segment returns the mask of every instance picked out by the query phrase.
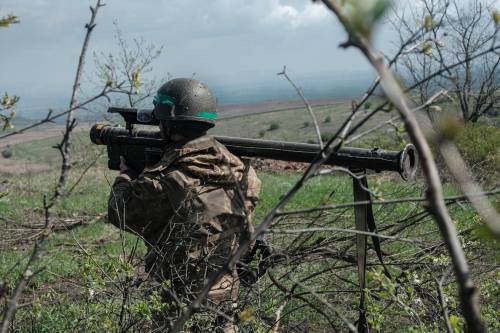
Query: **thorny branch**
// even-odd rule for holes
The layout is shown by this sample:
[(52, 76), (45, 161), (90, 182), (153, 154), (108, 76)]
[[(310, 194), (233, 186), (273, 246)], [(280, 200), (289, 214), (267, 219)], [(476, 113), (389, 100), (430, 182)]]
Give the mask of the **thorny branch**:
[(312, 119), (316, 134), (318, 143), (318, 144), (322, 150), (323, 148), (323, 141), (321, 135), (320, 129), (315, 115), (310, 104), (304, 94), (301, 88), (296, 85), (292, 79), (291, 79), (286, 71), (286, 66), (284, 66), (282, 71), (276, 74), (279, 76), (284, 76), (289, 83), (290, 83), (302, 100), (308, 111)]
[[(95, 7), (90, 7), (91, 15), (90, 21), (84, 26), (87, 30), (81, 51), (71, 98), (69, 109), (63, 113), (68, 115), (66, 124), (66, 128), (61, 141), (56, 147), (60, 152), (63, 159), (61, 169), (60, 176), (53, 193), (49, 199), (44, 195), (43, 205), (45, 220), (44, 227), (33, 248), (29, 259), (20, 278), (17, 282), (13, 295), (9, 298), (8, 303), (3, 312), (0, 333), (6, 333), (17, 308), (19, 298), (34, 274), (39, 271), (34, 271), (34, 265), (43, 254), (43, 247), (46, 241), (50, 236), (53, 229), (53, 222), (51, 216), (51, 209), (56, 205), (63, 194), (63, 188), (65, 187), (70, 167), (70, 149), (71, 133), (76, 126), (76, 122), (73, 111), (82, 106), (77, 103), (77, 98), (80, 85), (80, 80), (82, 73), (87, 49), (91, 34), (96, 25), (95, 20), (99, 8), (104, 6), (101, 0), (97, 0)], [(105, 90), (99, 94), (89, 100), (94, 100), (105, 95)], [(54, 118), (49, 114), (43, 122), (47, 122)]]
[(470, 271), (454, 225), (444, 203), (442, 187), (436, 165), (430, 148), (415, 118), (408, 108), (404, 94), (402, 90), (392, 74), (384, 63), (382, 57), (374, 51), (368, 39), (359, 33), (352, 25), (338, 2), (331, 0), (322, 0), (326, 7), (333, 12), (345, 29), (349, 37), (349, 45), (358, 48), (380, 75), (384, 91), (399, 112), (405, 124), (407, 131), (421, 158), (424, 174), (428, 185), (427, 196), (429, 200), (427, 208), (434, 217), (440, 230), (442, 237), (446, 244), (452, 260), (459, 287), (461, 304), (468, 329), (472, 332), (485, 332), (485, 328), (481, 318), (477, 292), (472, 281)]
[(441, 279), (439, 279), (435, 278), (436, 285), (438, 290), (438, 295), (443, 316), (447, 333), (453, 333), (453, 329), (449, 318), (448, 309), (444, 295), (443, 289), (443, 285), (444, 281), (447, 276), (447, 275), (452, 272), (450, 271), (446, 273), (448, 274), (444, 274)]
[(472, 176), (460, 154), (456, 146), (448, 140), (444, 139), (439, 144), (440, 151), (450, 171), (458, 182), (465, 195), (491, 231), (496, 236), (500, 236), (500, 216), (496, 210), (484, 195), (470, 195), (474, 193), (481, 193), (483, 192), (480, 186), (474, 181)]
[[(332, 205), (315, 207), (314, 208), (285, 211), (276, 214), (276, 216), (286, 216), (299, 214), (303, 214), (320, 211), (328, 210), (339, 209), (369, 204), (370, 203), (373, 205), (388, 205), (407, 202), (408, 203), (425, 202), (429, 199), (426, 197), (413, 197), (409, 198), (402, 198), (386, 200), (376, 201), (360, 201), (349, 203), (336, 204)], [(474, 193), (470, 192), (465, 195), (444, 197), (445, 202), (458, 202), (466, 200), (471, 200), (471, 198), (482, 197), (499, 194), (500, 193), (500, 189), (496, 189), (486, 192), (476, 192)]]
[[(250, 243), (255, 240), (257, 236), (263, 234), (268, 230), (274, 218), (282, 214), (282, 209), (286, 204), (300, 189), (308, 180), (316, 175), (319, 167), (330, 155), (340, 148), (346, 137), (361, 126), (376, 113), (389, 105), (387, 102), (376, 108), (372, 112), (359, 122), (355, 126), (351, 127), (353, 120), (363, 104), (372, 96), (381, 81), (379, 77), (372, 85), (352, 111), (348, 118), (344, 121), (337, 132), (318, 155), (316, 160), (312, 163), (295, 185), (282, 197), (279, 202), (264, 219), (249, 239), (242, 240), (238, 248), (225, 265), (217, 272), (209, 277), (203, 289), (198, 295), (197, 299), (191, 303), (184, 313), (178, 319), (174, 324), (172, 331), (179, 332), (182, 328), (185, 322), (200, 308), (203, 301), (214, 284), (222, 275), (231, 270), (238, 261), (241, 256), (245, 253)], [(407, 91), (413, 89), (426, 80), (424, 78), (421, 82), (417, 82), (414, 86), (410, 87)], [(430, 77), (436, 76), (440, 74), (441, 70), (430, 74)], [(451, 65), (452, 66), (458, 66), (463, 60)], [(480, 57), (482, 53), (471, 56), (472, 57)], [(489, 52), (499, 47), (495, 47), (488, 51)]]
[(11, 136), (24, 133), (24, 132), (47, 123), (53, 123), (55, 119), (57, 119), (70, 113), (76, 110), (84, 108), (87, 105), (103, 97), (107, 97), (109, 90), (107, 87), (104, 87), (100, 93), (95, 95), (88, 99), (83, 102), (79, 103), (68, 109), (59, 113), (53, 115), (53, 111), (51, 109), (44, 118), (30, 125), (14, 131), (8, 133), (0, 136), (0, 140), (4, 139)]

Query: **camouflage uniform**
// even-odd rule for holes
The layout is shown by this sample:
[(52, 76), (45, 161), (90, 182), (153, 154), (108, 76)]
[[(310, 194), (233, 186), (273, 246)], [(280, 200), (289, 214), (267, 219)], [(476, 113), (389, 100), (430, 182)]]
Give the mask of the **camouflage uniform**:
[[(132, 171), (126, 172), (117, 177), (112, 189), (109, 200), (109, 219), (115, 226), (142, 235), (147, 245), (146, 267), (155, 279), (170, 287), (172, 298), (188, 304), (202, 288), (205, 278), (224, 264), (238, 242), (238, 238), (253, 231), (251, 221), (252, 213), (259, 195), (261, 184), (253, 169), (231, 153), (211, 136), (206, 135), (175, 147), (168, 147), (159, 163), (144, 170), (135, 180)], [(232, 272), (219, 280), (210, 291), (208, 301), (215, 305), (227, 302), (235, 302), (238, 290), (238, 281), (236, 272)]]

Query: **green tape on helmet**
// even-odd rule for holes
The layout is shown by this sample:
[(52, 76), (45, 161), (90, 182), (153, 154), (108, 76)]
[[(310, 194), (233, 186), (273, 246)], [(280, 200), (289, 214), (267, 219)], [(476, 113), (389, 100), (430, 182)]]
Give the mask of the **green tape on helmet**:
[(200, 112), (195, 116), (206, 119), (210, 119), (214, 120), (217, 119), (217, 113), (211, 112)]
[(176, 102), (176, 100), (174, 97), (167, 95), (159, 93), (154, 97), (154, 102), (157, 104), (167, 105), (172, 106), (174, 106)]

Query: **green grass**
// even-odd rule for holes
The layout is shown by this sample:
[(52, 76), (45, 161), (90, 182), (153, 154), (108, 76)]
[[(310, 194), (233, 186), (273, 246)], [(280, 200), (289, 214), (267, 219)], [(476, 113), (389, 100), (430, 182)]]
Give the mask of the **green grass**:
[[(264, 114), (260, 114), (239, 118), (220, 120), (217, 125), (211, 132), (216, 135), (232, 136), (254, 138), (261, 138), (271, 140), (280, 140), (302, 142), (316, 142), (316, 137), (314, 126), (304, 126), (305, 123), (313, 124), (307, 109), (298, 109), (281, 111)], [(351, 107), (349, 103), (330, 106), (322, 106), (314, 107), (313, 110), (317, 119), (321, 132), (331, 133), (337, 130), (350, 113)], [(376, 125), (381, 121), (389, 119), (392, 114), (383, 113), (379, 113), (367, 122), (362, 129), (367, 129)], [(359, 118), (366, 113), (362, 111)], [(273, 130), (269, 130), (274, 123)], [(325, 122), (325, 118), (330, 120)]]
[[(40, 163), (47, 164), (52, 167), (58, 167), (61, 161), (60, 152), (54, 147), (61, 142), (61, 137), (52, 137), (54, 138), (49, 138), (16, 144), (11, 147), (13, 154), (12, 158), (14, 159), (27, 161), (33, 163)], [(82, 157), (88, 157), (88, 155), (94, 153), (98, 148), (90, 142), (87, 132), (78, 132), (74, 134), (72, 141), (73, 146), (76, 147), (75, 152), (75, 159), (82, 159)]]
[[(65, 332), (74, 328), (86, 315), (91, 316), (84, 321), (88, 331), (99, 331), (113, 328), (113, 313), (118, 307), (116, 300), (88, 299), (89, 290), (95, 290), (98, 295), (114, 294), (115, 299), (120, 292), (111, 283), (115, 278), (118, 282), (124, 271), (120, 259), (124, 251), (118, 230), (100, 220), (94, 224), (78, 228), (73, 231), (55, 233), (45, 247), (47, 251), (35, 268), (47, 267), (44, 271), (35, 276), (26, 293), (26, 300), (33, 300), (33, 306), (19, 310), (16, 325), (21, 332), (28, 331), (32, 325), (37, 332)], [(41, 196), (51, 190), (46, 186), (52, 182), (54, 174), (32, 175), (28, 182), (23, 175), (10, 178), (9, 183), (18, 188), (0, 201), (1, 214), (17, 223), (41, 220)], [(105, 178), (112, 179), (115, 173), (110, 173), (105, 177), (103, 168), (97, 168), (88, 174), (75, 194), (64, 200), (56, 211), (60, 217), (69, 218), (74, 216), (93, 215), (105, 212), (109, 187)], [(352, 201), (351, 179), (345, 176), (320, 176), (306, 184), (287, 205), (286, 209), (310, 208), (322, 205)], [(263, 187), (260, 203), (257, 208), (254, 221), (258, 223), (280, 198), (301, 176), (296, 173), (260, 173)], [(30, 250), (30, 246), (25, 245), (18, 249), (2, 250), (0, 257), (0, 276), (8, 287), (12, 287)], [(372, 176), (370, 186), (382, 198), (421, 196), (423, 191), (422, 187), (414, 183), (407, 184)], [(258, 296), (261, 305), (257, 307), (257, 294), (251, 297), (249, 307), (257, 310), (256, 318), (273, 315), (279, 305), (282, 297), (278, 291), (272, 288)], [(378, 226), (382, 228), (395, 222), (414, 208), (413, 203), (387, 206), (376, 206), (375, 210)], [(429, 218), (402, 233), (400, 237), (417, 238), (426, 242), (432, 242), (439, 238), (437, 229)], [(353, 214), (351, 209), (341, 212), (323, 213), (318, 220), (321, 225), (348, 228), (353, 227)], [(321, 331), (326, 324), (325, 318), (312, 310), (296, 311), (285, 324), (291, 325), (304, 319), (309, 320), (308, 329)], [(467, 205), (462, 208), (454, 205), (452, 213), (459, 230), (465, 230), (477, 222), (476, 214)], [(384, 242), (383, 249), (399, 261), (410, 257), (418, 248), (405, 243), (395, 242)], [(323, 269), (328, 262), (314, 260), (298, 264), (292, 272), (295, 277), (305, 276)], [(270, 234), (273, 245), (282, 249), (294, 247), (303, 237)], [(310, 288), (339, 289), (339, 283), (323, 275), (306, 283)], [(303, 228), (318, 216), (302, 215), (301, 217), (284, 220), (278, 227)], [(341, 233), (319, 232), (305, 243), (311, 244), (329, 237), (340, 237)], [(134, 236), (126, 234), (125, 252), (129, 254), (136, 241)], [(356, 282), (356, 274), (352, 268), (339, 272), (345, 278)], [(356, 296), (344, 299), (344, 306), (356, 308)], [(405, 317), (399, 308), (392, 306), (392, 315), (400, 320)], [(291, 310), (302, 302), (294, 300), (285, 308)], [(446, 188), (447, 196), (457, 193), (456, 189), (450, 186)], [(391, 267), (391, 272), (397, 275), (402, 273), (398, 267)], [(258, 282), (264, 286), (270, 283), (267, 277)], [(144, 253), (144, 246), (140, 244), (137, 257)], [(22, 263), (6, 273), (19, 259)], [(337, 299), (327, 297), (332, 304), (337, 304)], [(391, 318), (386, 315), (383, 321), (387, 325)], [(497, 309), (488, 309), (490, 318)], [(81, 283), (77, 286), (70, 285), (71, 281)]]
[[(124, 260), (137, 243), (137, 237), (121, 233), (101, 218), (94, 223), (71, 230), (55, 232), (44, 246), (45, 253), (34, 269), (46, 268), (33, 278), (21, 301), (27, 305), (18, 310), (14, 324), (14, 332), (67, 332), (72, 330), (89, 332), (118, 331), (116, 327), (122, 293), (120, 284), (138, 273)], [(417, 242), (384, 240), (381, 245), (391, 274), (399, 278), (391, 281), (384, 278), (373, 250), (369, 250), (368, 299), (368, 317), (372, 326), (382, 325), (382, 331), (429, 332), (442, 329), (434, 281), (448, 270), (450, 261), (443, 247), (434, 248), (440, 241), (439, 230), (430, 217), (417, 218), (423, 211), (420, 204), (404, 203), (395, 205), (373, 206), (379, 233), (386, 235), (401, 228), (396, 236), (411, 239)], [(354, 237), (351, 233), (334, 231), (299, 234), (270, 234), (266, 236), (276, 250), (287, 254), (286, 261), (271, 270), (288, 289), (309, 275), (331, 267), (328, 272), (303, 281), (297, 291), (328, 314), (327, 318), (305, 306), (302, 300), (292, 299), (284, 309), (283, 332), (297, 326), (298, 331), (329, 331), (328, 320), (341, 324), (337, 316), (308, 293), (306, 287), (314, 290), (351, 320), (355, 321), (358, 298), (356, 268), (333, 256), (327, 258), (312, 254), (305, 260), (298, 260), (305, 251), (318, 247), (350, 255), (356, 254), (352, 242)], [(0, 279), (8, 289), (13, 287), (32, 248), (32, 241), (26, 240), (37, 232), (22, 226), (43, 222), (42, 200), (44, 195), (50, 195), (58, 175), (56, 169), (37, 174), (0, 175), (1, 192), (6, 189), (7, 195), (0, 199), (0, 223), (5, 230), (0, 235)], [(499, 258), (498, 243), (483, 237), (479, 215), (467, 204), (448, 206), (474, 273), (474, 280), (480, 288), (484, 316), (493, 331), (500, 329), (497, 319), (500, 315), (497, 304), (500, 293), (497, 265)], [(56, 218), (66, 220), (96, 216), (106, 212), (109, 186), (117, 173), (106, 170), (104, 156), (84, 177), (71, 196), (62, 200), (53, 213)], [(285, 211), (352, 201), (352, 180), (344, 175), (326, 175), (311, 179), (286, 206)], [(268, 276), (264, 276), (255, 288), (241, 288), (242, 306), (251, 313), (245, 324), (255, 330), (268, 331), (270, 320), (287, 295), (273, 285)], [(274, 221), (273, 230), (283, 229), (292, 230), (315, 226), (353, 229), (354, 223), (353, 208), (298, 215)], [(270, 210), (302, 175), (291, 172), (258, 173), (263, 185), (261, 196), (254, 217), (254, 223), (259, 224)], [(425, 186), (419, 182), (403, 182), (386, 174), (369, 174), (369, 184), (379, 200), (403, 197), (419, 197), (424, 195)], [(465, 155), (478, 162), (497, 154), (496, 131), (478, 126), (458, 140), (459, 146), (466, 145)], [(269, 121), (282, 121), (280, 128), (264, 134), (274, 138), (296, 140), (297, 135), (314, 135), (311, 126), (303, 129), (307, 116), (288, 112), (265, 115)], [(46, 139), (14, 146), (14, 158), (57, 166), (58, 153), (50, 147), (56, 140)], [(130, 291), (129, 311), (132, 318), (148, 318), (157, 301), (142, 287)], [(75, 140), (77, 162), (68, 183), (72, 185), (98, 148), (88, 142), (87, 133), (80, 133)], [(242, 124), (243, 118), (222, 122), (223, 128), (232, 130), (225, 135), (251, 136), (262, 128), (262, 114)], [(445, 288), (450, 314), (462, 321), (455, 284), (450, 282)], [(359, 144), (389, 146), (398, 147), (404, 143), (379, 135), (373, 140), (362, 140)], [(318, 120), (332, 114), (332, 122), (323, 126), (338, 126), (334, 113), (326, 108)], [(445, 196), (460, 194), (459, 190), (452, 184), (445, 184)], [(145, 252), (145, 246), (140, 242), (133, 259), (136, 264)], [(26, 239), (12, 244), (6, 242), (17, 236)], [(500, 207), (500, 197), (496, 196), (491, 201)], [(488, 144), (473, 150), (490, 138)], [(415, 321), (416, 316), (423, 322), (419, 325)], [(238, 129), (229, 126), (238, 122)], [(422, 263), (405, 265), (408, 261)]]

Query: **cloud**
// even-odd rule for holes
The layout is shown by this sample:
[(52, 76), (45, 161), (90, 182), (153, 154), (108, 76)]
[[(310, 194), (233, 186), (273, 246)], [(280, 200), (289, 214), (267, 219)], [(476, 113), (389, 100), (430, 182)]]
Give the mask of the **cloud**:
[[(188, 76), (195, 71), (200, 79), (209, 78), (218, 84), (229, 82), (236, 84), (243, 82), (260, 82), (264, 79), (278, 80), (275, 75), (285, 63), (292, 73), (321, 73), (338, 69), (367, 67), (355, 51), (338, 50), (337, 45), (346, 35), (323, 5), (301, 0), (164, 0), (147, 1), (127, 0), (105, 0), (106, 5), (98, 12), (97, 25), (91, 38), (86, 68), (88, 75), (92, 75), (92, 52), (102, 53), (117, 52), (113, 23), (116, 19), (126, 39), (142, 37), (150, 43), (165, 46), (163, 54), (154, 64), (152, 76), (163, 77), (168, 72), (176, 76)], [(36, 96), (64, 94), (70, 89), (84, 34), (84, 25), (89, 19), (89, 5), (94, 5), (96, 0), (3, 0), (0, 7), (3, 12), (13, 12), (21, 17), (21, 24), (1, 31), (2, 44), (10, 46), (0, 62), (0, 88), (22, 95), (22, 104), (31, 105), (30, 100)]]
[(269, 3), (271, 7), (270, 9), (270, 13), (265, 20), (270, 23), (275, 23), (287, 25), (292, 28), (308, 27), (314, 25), (323, 23), (330, 15), (321, 4), (306, 3), (302, 8), (298, 8), (290, 4), (284, 4), (279, 1), (273, 1)]

